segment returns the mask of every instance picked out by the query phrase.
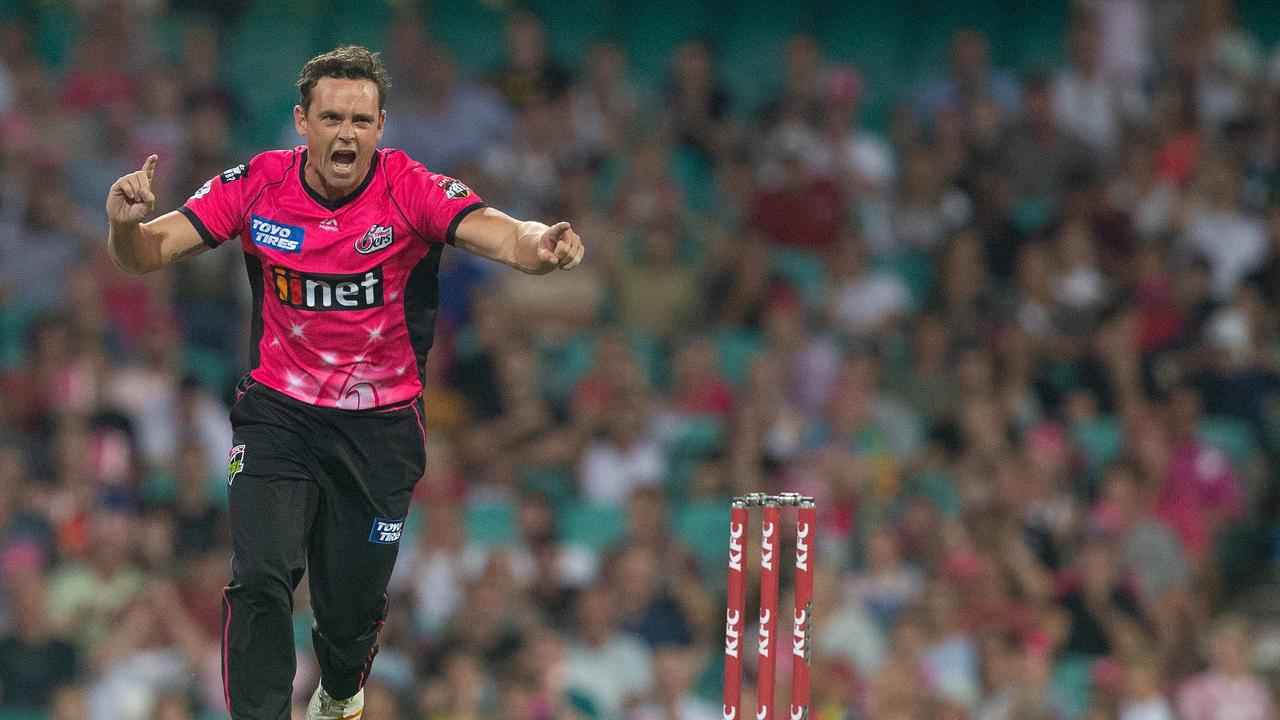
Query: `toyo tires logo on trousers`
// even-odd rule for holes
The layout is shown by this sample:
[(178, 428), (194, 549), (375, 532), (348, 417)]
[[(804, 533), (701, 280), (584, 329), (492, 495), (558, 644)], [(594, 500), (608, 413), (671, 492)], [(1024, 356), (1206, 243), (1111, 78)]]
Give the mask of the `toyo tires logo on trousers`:
[(380, 544), (394, 544), (400, 541), (402, 533), (405, 519), (393, 520), (389, 520), (375, 517), (368, 540), (373, 543)]

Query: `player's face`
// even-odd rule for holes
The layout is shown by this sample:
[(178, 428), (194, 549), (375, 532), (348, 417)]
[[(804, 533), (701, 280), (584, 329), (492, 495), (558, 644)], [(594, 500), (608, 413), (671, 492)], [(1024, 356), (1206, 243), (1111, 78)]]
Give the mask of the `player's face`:
[(373, 154), (382, 135), (386, 113), (379, 109), (379, 97), (377, 85), (371, 80), (324, 77), (317, 81), (312, 91), (310, 108), (304, 113), (300, 106), (295, 107), (295, 124), (298, 132), (306, 137), (308, 149), (308, 164), (326, 186), (336, 189), (352, 188), (365, 178)]

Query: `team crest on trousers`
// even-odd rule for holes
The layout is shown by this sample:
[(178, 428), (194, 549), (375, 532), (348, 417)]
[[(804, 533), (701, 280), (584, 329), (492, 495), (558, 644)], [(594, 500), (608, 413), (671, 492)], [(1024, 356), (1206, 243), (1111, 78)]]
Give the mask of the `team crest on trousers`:
[(243, 471), (244, 467), (245, 445), (241, 444), (232, 448), (229, 454), (229, 459), (227, 475), (227, 479), (228, 485), (231, 485), (238, 474)]

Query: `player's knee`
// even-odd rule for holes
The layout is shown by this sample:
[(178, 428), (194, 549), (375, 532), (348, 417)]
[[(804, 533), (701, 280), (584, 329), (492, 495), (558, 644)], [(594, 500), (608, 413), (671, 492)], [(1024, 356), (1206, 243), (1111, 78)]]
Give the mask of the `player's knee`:
[(290, 605), (293, 589), (296, 585), (288, 572), (260, 565), (237, 567), (234, 573), (232, 583), (229, 589), (256, 602)]

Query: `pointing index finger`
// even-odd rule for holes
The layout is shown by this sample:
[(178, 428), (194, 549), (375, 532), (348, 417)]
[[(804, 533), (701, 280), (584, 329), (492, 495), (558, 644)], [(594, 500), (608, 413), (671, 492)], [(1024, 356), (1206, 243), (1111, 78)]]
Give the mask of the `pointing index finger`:
[(147, 180), (149, 181), (153, 178), (155, 165), (158, 158), (157, 154), (150, 154), (147, 158), (144, 164), (143, 169)]

